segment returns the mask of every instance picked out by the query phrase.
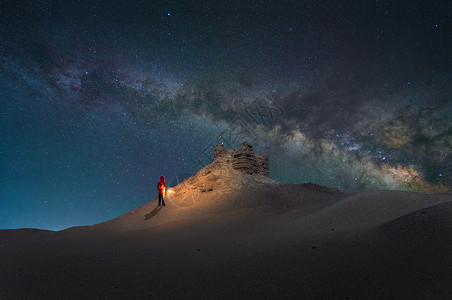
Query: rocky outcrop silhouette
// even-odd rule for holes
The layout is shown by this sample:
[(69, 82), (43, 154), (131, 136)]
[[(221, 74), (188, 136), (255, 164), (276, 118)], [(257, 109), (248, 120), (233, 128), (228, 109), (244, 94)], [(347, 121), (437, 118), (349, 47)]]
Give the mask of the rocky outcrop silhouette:
[(261, 175), (269, 177), (269, 169), (268, 154), (258, 154), (254, 153), (252, 145), (250, 143), (244, 142), (238, 148), (234, 149), (226, 149), (222, 144), (216, 145), (214, 152), (214, 158), (213, 163), (221, 166), (230, 165), (234, 169), (239, 171), (245, 174), (254, 175)]

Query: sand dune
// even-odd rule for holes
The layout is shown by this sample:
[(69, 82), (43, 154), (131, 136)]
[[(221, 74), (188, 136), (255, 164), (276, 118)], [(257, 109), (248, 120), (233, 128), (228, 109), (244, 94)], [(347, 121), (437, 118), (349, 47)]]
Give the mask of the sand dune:
[(97, 225), (73, 228), (59, 232), (43, 232), (35, 230), (12, 230), (0, 231), (0, 299), (55, 299), (214, 298), (229, 299), (233, 298), (362, 299), (448, 299), (452, 293), (452, 194), (432, 195), (398, 191), (369, 191), (348, 195), (336, 190), (312, 184), (290, 185), (274, 181), (265, 175), (231, 168), (226, 154), (173, 189), (175, 193), (167, 198), (167, 206), (159, 208), (155, 200), (117, 218)]

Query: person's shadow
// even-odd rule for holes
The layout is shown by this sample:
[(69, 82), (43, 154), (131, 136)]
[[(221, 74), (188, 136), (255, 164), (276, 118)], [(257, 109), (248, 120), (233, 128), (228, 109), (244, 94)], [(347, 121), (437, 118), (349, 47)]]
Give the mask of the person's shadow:
[(152, 218), (157, 215), (160, 210), (161, 210), (163, 206), (156, 206), (150, 213), (145, 215), (145, 220), (148, 220)]

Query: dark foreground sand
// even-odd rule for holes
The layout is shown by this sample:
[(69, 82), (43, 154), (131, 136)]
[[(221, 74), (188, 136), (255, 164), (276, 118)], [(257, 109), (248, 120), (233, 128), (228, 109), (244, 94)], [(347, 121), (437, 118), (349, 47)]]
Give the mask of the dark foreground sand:
[[(451, 299), (452, 292), (452, 194), (428, 195), (405, 192), (378, 191), (349, 195), (323, 190), (319, 187), (298, 185), (279, 185), (277, 195), (298, 195), (298, 201), (279, 199), (268, 190), (248, 188), (248, 200), (242, 199), (246, 194), (239, 194), (240, 198), (226, 198), (221, 201), (221, 195), (208, 196), (212, 204), (216, 198), (223, 205), (181, 207), (175, 204), (177, 199), (167, 199), (168, 205), (159, 210), (154, 201), (115, 220), (94, 226), (75, 228), (60, 232), (29, 230), (0, 230), (0, 299), (117, 299), (174, 298), (248, 298), (347, 299)], [(195, 195), (201, 199), (207, 193)]]

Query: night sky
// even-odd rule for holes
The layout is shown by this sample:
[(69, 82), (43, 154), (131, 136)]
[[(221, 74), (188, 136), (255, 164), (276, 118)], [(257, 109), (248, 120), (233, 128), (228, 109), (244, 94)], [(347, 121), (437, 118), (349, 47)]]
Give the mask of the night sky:
[(213, 146), (221, 142), (227, 147), (235, 147), (245, 140), (253, 143), (256, 153), (269, 153), (271, 178), (290, 183), (313, 182), (351, 192), (374, 189), (393, 189), (423, 192), (452, 192), (452, 1), (269, 1), (73, 1), (16, 1), (0, 1), (0, 229), (29, 227), (56, 230), (78, 225), (89, 225), (110, 219), (148, 202), (157, 196), (155, 185), (163, 174), (171, 187), (212, 161)]

